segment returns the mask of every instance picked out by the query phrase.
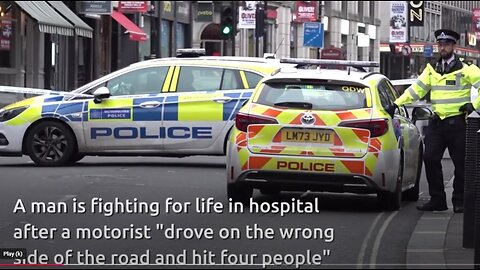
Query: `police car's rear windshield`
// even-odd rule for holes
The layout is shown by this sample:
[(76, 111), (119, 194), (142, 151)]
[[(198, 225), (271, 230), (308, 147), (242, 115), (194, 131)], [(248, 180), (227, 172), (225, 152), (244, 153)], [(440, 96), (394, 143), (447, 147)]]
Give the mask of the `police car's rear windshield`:
[(367, 107), (366, 96), (367, 90), (365, 86), (347, 84), (317, 83), (308, 83), (270, 82), (266, 82), (257, 101), (257, 103), (269, 106), (292, 107), (298, 108), (301, 103), (310, 105), (306, 108), (316, 110), (347, 110), (358, 109)]

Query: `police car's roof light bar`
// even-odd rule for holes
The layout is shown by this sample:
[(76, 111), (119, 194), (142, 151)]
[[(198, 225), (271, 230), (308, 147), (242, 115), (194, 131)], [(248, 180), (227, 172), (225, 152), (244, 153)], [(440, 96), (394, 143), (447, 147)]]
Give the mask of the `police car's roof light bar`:
[(206, 50), (203, 48), (189, 48), (187, 49), (177, 49), (176, 54), (177, 57), (196, 57), (205, 56), (206, 54)]
[(282, 58), (281, 60), (280, 58), (280, 63), (288, 63), (300, 65), (326, 65), (347, 66), (359, 68), (368, 67), (379, 67), (379, 63), (378, 62), (368, 61), (362, 61), (340, 60), (317, 59), (288, 58)]

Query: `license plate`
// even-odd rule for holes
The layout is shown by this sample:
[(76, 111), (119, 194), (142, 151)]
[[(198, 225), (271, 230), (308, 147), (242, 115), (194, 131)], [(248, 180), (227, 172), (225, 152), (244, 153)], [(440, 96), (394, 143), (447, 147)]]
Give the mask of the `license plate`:
[(329, 130), (309, 130), (287, 129), (283, 129), (281, 133), (282, 142), (299, 142), (320, 143), (324, 143), (333, 144), (334, 135), (333, 137), (333, 131)]

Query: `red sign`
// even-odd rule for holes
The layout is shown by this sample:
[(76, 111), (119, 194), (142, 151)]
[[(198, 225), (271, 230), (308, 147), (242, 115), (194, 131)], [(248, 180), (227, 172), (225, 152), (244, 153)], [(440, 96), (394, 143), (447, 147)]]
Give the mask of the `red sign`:
[(147, 12), (147, 1), (119, 1), (118, 10), (119, 12), (124, 13), (143, 13)]
[(310, 22), (317, 21), (317, 5), (318, 1), (297, 1), (296, 4), (296, 17), (294, 21), (297, 22)]
[(472, 18), (473, 31), (474, 33), (475, 31), (477, 40), (479, 40), (480, 38), (480, 8), (474, 8), (472, 14)]
[(10, 42), (12, 34), (13, 34), (12, 29), (12, 21), (6, 20), (2, 20), (1, 22), (1, 26), (0, 45), (0, 50), (10, 50)]
[(321, 50), (321, 59), (341, 60), (344, 60), (344, 52), (342, 49), (331, 46), (330, 48), (324, 49)]

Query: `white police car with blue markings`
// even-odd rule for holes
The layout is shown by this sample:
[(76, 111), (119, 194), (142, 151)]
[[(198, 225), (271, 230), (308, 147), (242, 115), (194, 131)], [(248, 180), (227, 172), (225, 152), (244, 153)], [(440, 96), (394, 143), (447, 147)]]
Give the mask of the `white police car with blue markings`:
[(224, 155), (226, 142), (234, 121), (236, 113), (250, 96), (257, 83), (264, 77), (285, 65), (274, 59), (231, 57), (205, 57), (199, 57), (154, 59), (133, 64), (87, 84), (71, 92), (58, 92), (45, 90), (9, 87), (0, 87), (0, 92), (24, 93), (41, 95), (6, 106), (0, 110), (0, 156), (16, 156), (29, 155), (36, 164), (43, 166), (57, 166), (75, 162), (87, 155), (107, 156), (175, 156), (179, 157), (193, 155)]

